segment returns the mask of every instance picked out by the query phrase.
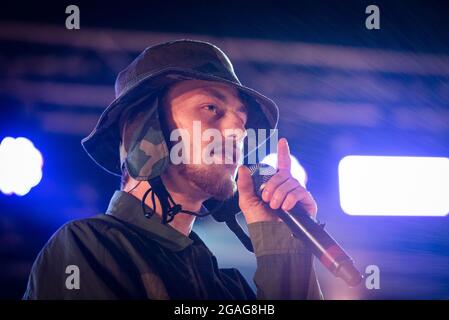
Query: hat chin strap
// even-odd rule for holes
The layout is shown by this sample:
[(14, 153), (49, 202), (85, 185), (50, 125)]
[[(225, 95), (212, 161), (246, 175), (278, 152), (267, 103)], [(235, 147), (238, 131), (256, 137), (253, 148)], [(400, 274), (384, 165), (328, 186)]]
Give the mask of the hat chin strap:
[[(198, 217), (204, 217), (214, 212), (209, 211), (203, 214), (187, 210), (182, 209), (182, 205), (175, 202), (163, 183), (162, 179), (158, 176), (154, 178), (148, 179), (148, 183), (152, 186), (145, 192), (141, 202), (143, 213), (146, 218), (151, 218), (157, 210), (156, 205), (155, 196), (157, 196), (159, 200), (161, 206), (162, 216), (162, 224), (166, 224), (172, 221), (177, 213), (184, 213), (192, 215)], [(145, 200), (151, 193), (152, 206), (151, 211), (146, 211)]]
[[(172, 221), (177, 213), (184, 213), (199, 217), (204, 217), (211, 214), (217, 222), (225, 222), (229, 228), (238, 238), (248, 251), (253, 252), (253, 247), (249, 236), (243, 231), (236, 218), (236, 213), (223, 215), (222, 209), (229, 209), (223, 200), (219, 202), (213, 201), (213, 209), (203, 214), (182, 209), (182, 205), (174, 203), (175, 202), (166, 188), (160, 176), (154, 178), (148, 179), (148, 183), (152, 186), (145, 192), (141, 202), (144, 215), (147, 218), (151, 218), (157, 210), (156, 205), (155, 196), (158, 197), (162, 212), (162, 224), (166, 224)], [(151, 211), (146, 211), (145, 201), (150, 193), (153, 207)], [(235, 199), (230, 201), (235, 201)]]

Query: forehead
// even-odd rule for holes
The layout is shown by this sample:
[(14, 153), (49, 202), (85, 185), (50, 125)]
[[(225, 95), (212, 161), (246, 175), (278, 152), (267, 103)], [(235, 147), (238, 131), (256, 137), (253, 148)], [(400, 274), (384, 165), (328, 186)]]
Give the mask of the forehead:
[(175, 84), (170, 87), (167, 94), (167, 98), (172, 101), (180, 98), (185, 99), (191, 98), (198, 95), (207, 95), (212, 96), (220, 100), (228, 100), (233, 101), (237, 100), (241, 101), (238, 90), (234, 87), (230, 85), (223, 83), (213, 81), (193, 80), (184, 80), (186, 81), (179, 82)]

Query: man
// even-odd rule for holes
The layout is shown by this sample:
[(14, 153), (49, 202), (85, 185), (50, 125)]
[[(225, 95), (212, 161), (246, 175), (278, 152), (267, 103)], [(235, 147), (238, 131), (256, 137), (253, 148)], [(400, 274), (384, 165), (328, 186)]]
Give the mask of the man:
[[(276, 129), (278, 117), (277, 107), (272, 101), (255, 91), (240, 84), (227, 57), (220, 49), (206, 42), (179, 40), (161, 44), (148, 48), (119, 75), (116, 82), (116, 100), (106, 109), (91, 135), (83, 140), (83, 146), (94, 161), (109, 172), (122, 176), (122, 190), (115, 192), (106, 213), (90, 218), (71, 222), (62, 227), (48, 242), (34, 263), (24, 299), (256, 299), (321, 299), (321, 294), (314, 272), (311, 253), (299, 239), (293, 238), (286, 225), (276, 216), (275, 209), (289, 210), (298, 202), (313, 216), (317, 215), (317, 206), (311, 195), (290, 175), (290, 158), (287, 140), (281, 139), (278, 143), (278, 172), (266, 183), (261, 199), (255, 194), (251, 176), (247, 167), (241, 166), (245, 137), (249, 129)], [(225, 200), (232, 197), (237, 189), (239, 194), (239, 206), (245, 218), (257, 261), (257, 270), (254, 278), (257, 289), (256, 295), (237, 269), (219, 269), (216, 259), (196, 234), (191, 230), (196, 217), (205, 215), (207, 211), (202, 204), (209, 199)], [(202, 134), (214, 130), (223, 139), (212, 152), (206, 152), (209, 140), (195, 141), (195, 130), (200, 130)], [(193, 161), (196, 156), (206, 154), (215, 162)], [(181, 143), (182, 162), (175, 159), (179, 152), (173, 152), (179, 145), (174, 142)], [(232, 152), (222, 152), (226, 145), (231, 145)], [(173, 139), (177, 130), (182, 132), (177, 141)]]

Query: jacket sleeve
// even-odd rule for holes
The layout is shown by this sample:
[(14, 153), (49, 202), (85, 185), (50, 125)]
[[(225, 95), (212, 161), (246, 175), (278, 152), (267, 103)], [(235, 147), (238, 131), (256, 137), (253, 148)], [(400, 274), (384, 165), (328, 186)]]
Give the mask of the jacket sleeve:
[(324, 299), (316, 277), (313, 265), (313, 257), (302, 241), (294, 237), (287, 226), (282, 222), (257, 222), (248, 225), (248, 229), (256, 257), (257, 263), (257, 267), (254, 279), (257, 289), (257, 299), (266, 299), (301, 300), (305, 299), (318, 300)]

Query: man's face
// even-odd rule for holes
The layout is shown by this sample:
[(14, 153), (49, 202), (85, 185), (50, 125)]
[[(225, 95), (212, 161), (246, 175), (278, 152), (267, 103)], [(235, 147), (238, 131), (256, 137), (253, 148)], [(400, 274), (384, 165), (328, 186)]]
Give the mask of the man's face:
[[(165, 98), (165, 112), (169, 133), (176, 129), (180, 129), (188, 134), (182, 137), (182, 142), (190, 152), (187, 163), (177, 165), (178, 172), (206, 194), (218, 199), (226, 199), (232, 196), (236, 189), (235, 178), (238, 166), (242, 159), (243, 143), (246, 133), (245, 126), (247, 119), (247, 109), (240, 98), (237, 90), (231, 86), (217, 82), (197, 80), (187, 80), (174, 85), (169, 89)], [(219, 140), (209, 134), (212, 132), (220, 135)], [(210, 161), (204, 161), (206, 156)]]

